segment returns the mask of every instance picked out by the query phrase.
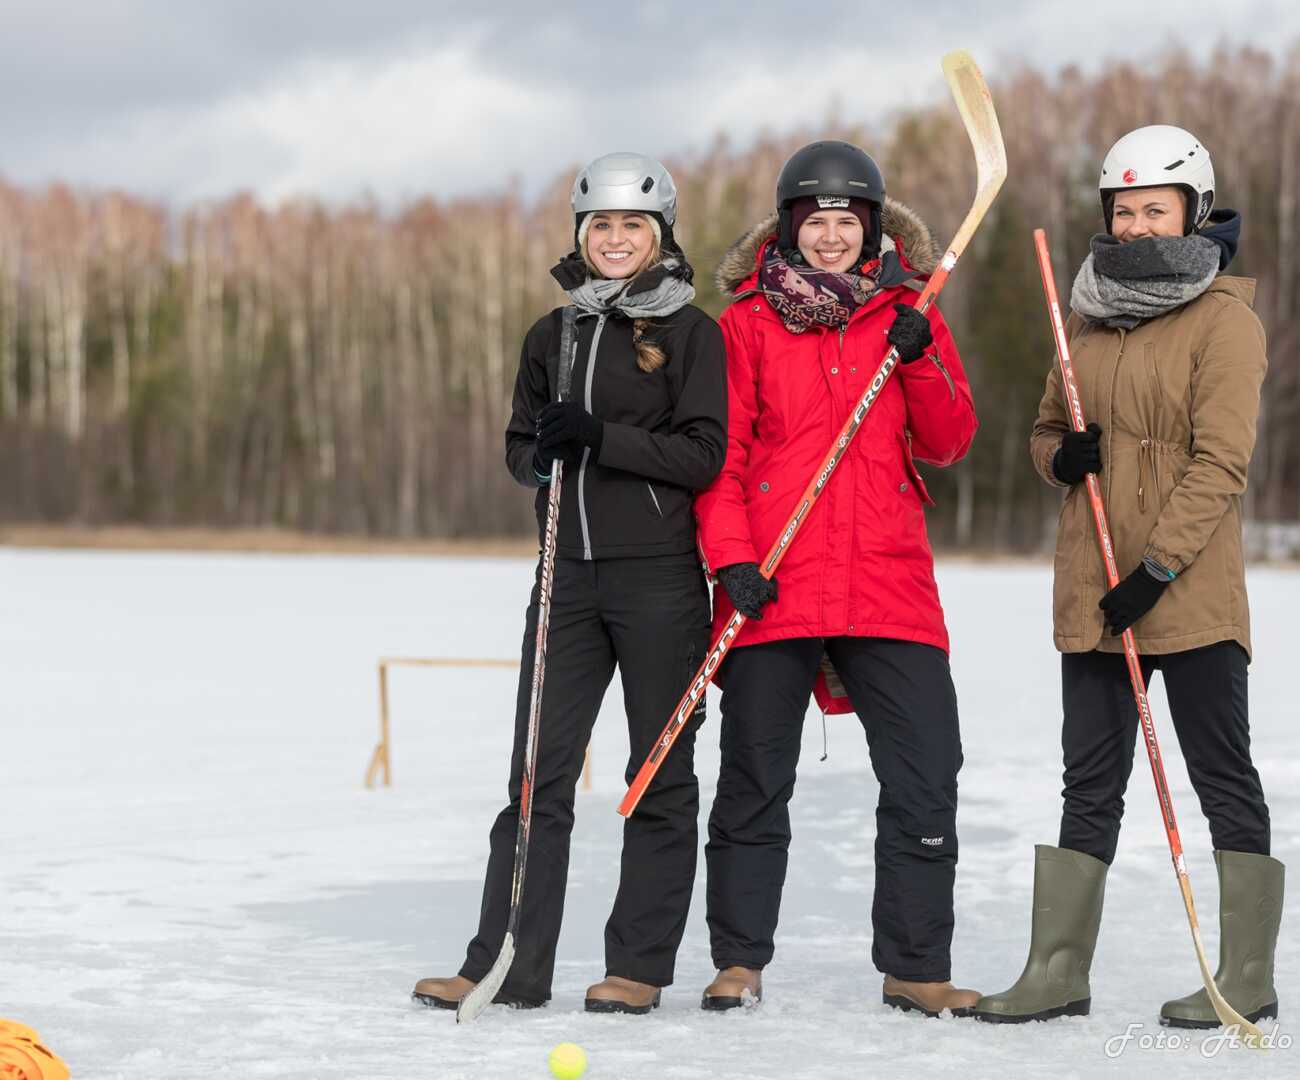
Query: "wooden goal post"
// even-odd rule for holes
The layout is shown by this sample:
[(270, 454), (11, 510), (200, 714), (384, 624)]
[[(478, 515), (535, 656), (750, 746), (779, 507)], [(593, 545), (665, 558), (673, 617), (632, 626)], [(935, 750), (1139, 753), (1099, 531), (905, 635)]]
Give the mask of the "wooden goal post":
[[(380, 728), (379, 741), (374, 750), (365, 775), (365, 786), (373, 789), (378, 775), (382, 772), (383, 786), (391, 786), (391, 740), (388, 671), (389, 667), (476, 668), (518, 669), (519, 661), (495, 658), (424, 658), (384, 657), (378, 663)], [(588, 746), (584, 762), (582, 784), (583, 790), (591, 790), (591, 752)]]

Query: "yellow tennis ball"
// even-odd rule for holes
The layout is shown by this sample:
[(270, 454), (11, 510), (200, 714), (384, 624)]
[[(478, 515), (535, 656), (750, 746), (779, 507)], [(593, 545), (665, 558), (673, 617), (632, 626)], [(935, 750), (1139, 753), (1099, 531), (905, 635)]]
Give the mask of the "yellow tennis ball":
[(567, 1042), (556, 1045), (550, 1052), (548, 1061), (551, 1072), (558, 1080), (577, 1080), (585, 1072), (587, 1065), (587, 1058), (583, 1048), (573, 1043)]

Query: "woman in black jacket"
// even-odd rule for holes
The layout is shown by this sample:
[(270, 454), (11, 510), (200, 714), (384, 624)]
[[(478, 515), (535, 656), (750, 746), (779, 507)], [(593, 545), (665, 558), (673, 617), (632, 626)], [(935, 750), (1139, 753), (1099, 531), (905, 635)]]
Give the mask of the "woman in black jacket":
[[(497, 1000), (517, 1006), (540, 1005), (549, 999), (564, 899), (575, 789), (597, 711), (616, 664), (621, 674), (630, 737), (629, 782), (659, 734), (708, 647), (711, 608), (696, 548), (691, 496), (720, 470), (727, 445), (725, 351), (717, 323), (693, 305), (692, 270), (671, 235), (676, 209), (675, 185), (662, 164), (641, 155), (621, 153), (599, 158), (579, 174), (573, 188), (576, 249), (552, 270), (575, 310), (570, 356), (559, 356), (565, 309), (556, 309), (535, 324), (525, 338), (506, 437), (508, 466), (520, 482), (537, 490), (539, 531), (544, 527), (553, 460), (565, 462), (532, 815), (531, 850), (513, 963)], [(702, 707), (624, 828), (620, 884), (606, 929), (606, 978), (586, 991), (588, 1011), (646, 1013), (659, 1003), (660, 987), (669, 986), (688, 911), (697, 860), (698, 786), (693, 767), (694, 732), (703, 717)], [(451, 1009), (488, 972), (504, 934), (510, 902), (539, 598), (535, 584), (526, 618), (508, 802), (492, 828), (479, 929), (456, 978), (420, 980), (413, 997), (424, 1004)], [(561, 363), (572, 365), (565, 401), (557, 401)]]

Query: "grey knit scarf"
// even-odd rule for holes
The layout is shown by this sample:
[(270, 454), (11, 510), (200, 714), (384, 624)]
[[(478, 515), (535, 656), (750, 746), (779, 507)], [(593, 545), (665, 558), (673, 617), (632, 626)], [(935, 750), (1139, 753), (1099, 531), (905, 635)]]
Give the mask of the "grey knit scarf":
[(631, 319), (660, 317), (670, 315), (692, 301), (696, 294), (690, 282), (679, 273), (685, 265), (675, 257), (668, 257), (651, 269), (630, 279), (608, 279), (588, 277), (580, 284), (565, 290), (573, 304), (587, 314), (606, 314), (617, 311)]
[(1124, 244), (1111, 235), (1099, 234), (1091, 239), (1090, 250), (1075, 279), (1071, 297), (1071, 308), (1090, 321), (1127, 330), (1191, 301), (1208, 289), (1220, 267), (1220, 247), (1199, 234), (1182, 237), (1145, 237)]

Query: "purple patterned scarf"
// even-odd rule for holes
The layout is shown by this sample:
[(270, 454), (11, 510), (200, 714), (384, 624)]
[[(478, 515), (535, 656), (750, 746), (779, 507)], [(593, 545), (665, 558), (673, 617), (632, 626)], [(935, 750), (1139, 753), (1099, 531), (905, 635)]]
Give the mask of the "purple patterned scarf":
[(769, 248), (762, 259), (758, 279), (760, 290), (791, 333), (800, 334), (817, 325), (835, 328), (843, 327), (850, 318), (878, 290), (879, 260), (872, 260), (861, 273), (828, 271), (806, 266), (794, 267), (774, 246)]

